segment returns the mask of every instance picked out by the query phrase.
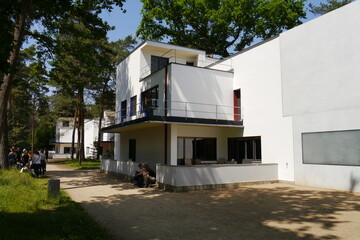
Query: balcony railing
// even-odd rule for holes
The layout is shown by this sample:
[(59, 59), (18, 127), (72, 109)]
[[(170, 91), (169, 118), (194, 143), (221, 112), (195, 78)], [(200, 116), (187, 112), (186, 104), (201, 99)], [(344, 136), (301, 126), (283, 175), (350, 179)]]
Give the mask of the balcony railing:
[(186, 119), (191, 118), (196, 118), (217, 120), (238, 121), (242, 121), (244, 109), (241, 107), (227, 106), (223, 105), (209, 104), (189, 102), (173, 101), (167, 101), (166, 108), (164, 103), (158, 104), (158, 99), (150, 99), (151, 105), (145, 106), (142, 104), (137, 104), (136, 109), (129, 107), (126, 110), (126, 112), (121, 110), (116, 112), (116, 123), (125, 122), (149, 116), (157, 116), (178, 117), (182, 117)]

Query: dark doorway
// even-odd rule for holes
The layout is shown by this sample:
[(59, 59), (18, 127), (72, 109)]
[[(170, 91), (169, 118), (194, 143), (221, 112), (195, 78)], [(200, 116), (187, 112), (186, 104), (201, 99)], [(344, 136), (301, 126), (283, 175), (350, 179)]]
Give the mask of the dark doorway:
[(131, 161), (136, 161), (136, 139), (129, 139), (129, 159), (133, 160)]

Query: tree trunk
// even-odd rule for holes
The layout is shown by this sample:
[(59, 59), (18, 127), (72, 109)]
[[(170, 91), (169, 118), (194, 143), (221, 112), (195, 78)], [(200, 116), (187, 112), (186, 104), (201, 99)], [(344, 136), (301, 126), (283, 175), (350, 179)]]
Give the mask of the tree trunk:
[(80, 108), (81, 108), (79, 104), (77, 111), (78, 111), (77, 124), (77, 144), (76, 159), (80, 160), (81, 142), (80, 144), (81, 140), (81, 128), (80, 124), (81, 120), (81, 112)]
[(83, 89), (79, 89), (78, 93), (79, 111), (79, 121), (78, 136), (78, 140), (79, 152), (78, 150), (79, 158), (79, 162), (80, 166), (83, 160), (84, 162), (85, 157), (84, 150), (84, 102)]
[(104, 112), (104, 107), (105, 106), (101, 105), (100, 109), (99, 124), (98, 135), (97, 148), (96, 146), (97, 150), (97, 154), (96, 159), (98, 159), (99, 161), (100, 155), (100, 151), (102, 139), (101, 129), (102, 125), (102, 121)]
[(77, 124), (78, 120), (77, 122), (78, 111), (76, 108), (74, 115), (74, 125), (72, 135), (71, 153), (71, 158), (73, 161), (74, 157), (75, 143), (75, 136)]
[[(8, 167), (7, 155), (8, 151), (8, 135), (7, 112), (7, 105), (10, 93), (12, 86), (14, 75), (13, 71), (10, 73), (3, 76), (3, 81), (0, 88), (0, 168), (4, 168)], [(23, 41), (24, 32), (28, 9), (29, 9), (29, 6), (26, 2), (22, 7), (21, 13), (16, 17), (14, 24), (13, 41), (13, 48), (10, 54), (8, 62), (9, 62), (11, 66), (11, 70), (14, 71), (14, 65), (16, 64)]]
[(35, 131), (35, 96), (33, 96), (32, 114), (31, 121), (31, 127), (32, 139), (31, 150), (33, 154), (34, 152), (34, 147)]

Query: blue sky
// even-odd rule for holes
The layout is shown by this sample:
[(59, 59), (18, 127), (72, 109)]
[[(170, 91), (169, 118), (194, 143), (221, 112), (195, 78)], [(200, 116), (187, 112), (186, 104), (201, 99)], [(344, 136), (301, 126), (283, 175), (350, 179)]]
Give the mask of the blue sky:
[[(115, 26), (115, 30), (108, 33), (108, 38), (109, 36), (110, 41), (114, 41), (125, 38), (127, 35), (131, 35), (135, 36), (137, 28), (141, 20), (140, 11), (141, 13), (142, 3), (138, 0), (127, 0), (124, 5), (125, 10), (126, 8), (126, 13), (122, 13), (119, 8), (114, 9), (111, 13), (105, 12), (102, 14), (102, 18), (107, 21), (110, 25)], [(326, 0), (309, 0), (305, 2), (305, 7), (310, 3), (317, 5), (321, 2), (326, 2)], [(306, 22), (314, 18), (313, 14), (308, 12)]]

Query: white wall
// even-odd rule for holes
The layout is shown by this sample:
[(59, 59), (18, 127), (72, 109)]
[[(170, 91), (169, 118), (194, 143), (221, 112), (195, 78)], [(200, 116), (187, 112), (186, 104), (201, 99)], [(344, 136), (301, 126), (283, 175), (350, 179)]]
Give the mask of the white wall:
[(280, 36), (281, 46), (282, 72), (283, 81), (284, 115), (299, 115), (317, 112), (322, 112), (343, 109), (360, 108), (360, 96), (359, 92), (360, 86), (360, 69), (359, 65), (360, 59), (360, 30), (359, 26), (360, 22), (360, 1), (356, 1), (348, 5), (324, 15), (316, 19), (284, 33)]
[(292, 125), (291, 117), (283, 117), (282, 106), (282, 99), (281, 76), (279, 39), (277, 38), (235, 56), (228, 60), (223, 62), (225, 64), (231, 60), (234, 68), (234, 79), (232, 89), (241, 89), (241, 105), (244, 109), (243, 114), (244, 131), (243, 136), (261, 136), (262, 156), (262, 163), (278, 163), (279, 171), (279, 180), (294, 181), (294, 175)]
[(95, 150), (94, 141), (97, 140), (98, 134), (98, 121), (96, 120), (90, 120), (86, 119), (84, 122), (84, 128), (85, 132), (84, 137), (84, 148), (85, 156), (86, 158), (92, 156), (91, 153)]
[(119, 160), (124, 161), (129, 160), (129, 139), (136, 139), (136, 162), (143, 163), (149, 163), (152, 168), (155, 169), (156, 163), (164, 163), (165, 159), (165, 135), (164, 124), (159, 126), (149, 127), (122, 133), (121, 132), (120, 151), (120, 156)]
[[(360, 191), (360, 167), (327, 165), (302, 164), (301, 133), (308, 132), (340, 131), (347, 130), (360, 129), (360, 64), (360, 1), (356, 1), (341, 8), (284, 33), (280, 36), (282, 67), (282, 79), (284, 114), (288, 116), (293, 116), (294, 138), (295, 183), (346, 190)], [(345, 152), (344, 149), (338, 149)]]
[[(311, 164), (302, 164), (302, 149), (301, 134), (308, 132), (342, 131), (343, 130), (360, 129), (360, 109), (345, 109), (341, 110), (328, 112), (322, 112), (297, 116), (294, 117), (294, 148), (295, 170), (295, 183), (305, 185), (309, 185), (350, 191), (355, 191), (360, 192), (360, 167), (358, 166), (321, 165)], [(340, 149), (338, 151), (344, 151), (346, 158), (346, 150)]]
[[(74, 127), (73, 122), (73, 118), (59, 118), (56, 123), (56, 142), (68, 142), (66, 143), (72, 142), (72, 138), (73, 128)], [(70, 121), (69, 127), (63, 127), (63, 121)], [(75, 133), (75, 140), (77, 143), (77, 130)]]
[(170, 114), (172, 115), (185, 117), (185, 108), (187, 111), (187, 117), (191, 117), (234, 120), (233, 111), (233, 98), (232, 81), (233, 74), (229, 72), (220, 71), (182, 65), (172, 64), (169, 70), (169, 99), (171, 102), (171, 109), (182, 109), (180, 110), (171, 110)]
[(118, 65), (117, 69), (116, 92), (116, 112), (115, 116), (116, 120), (116, 124), (120, 122), (120, 110), (122, 101), (127, 100), (128, 108), (130, 105), (130, 98), (137, 95), (137, 102), (140, 103), (140, 89), (142, 84), (140, 81), (140, 58), (141, 50), (137, 49), (129, 56)]
[(156, 169), (157, 179), (158, 182), (174, 186), (193, 186), (206, 185), (223, 184), (247, 182), (260, 181), (267, 181), (278, 180), (278, 172), (277, 164), (264, 164), (256, 165), (258, 164), (248, 165), (214, 165), (184, 166), (165, 166), (159, 164)]

